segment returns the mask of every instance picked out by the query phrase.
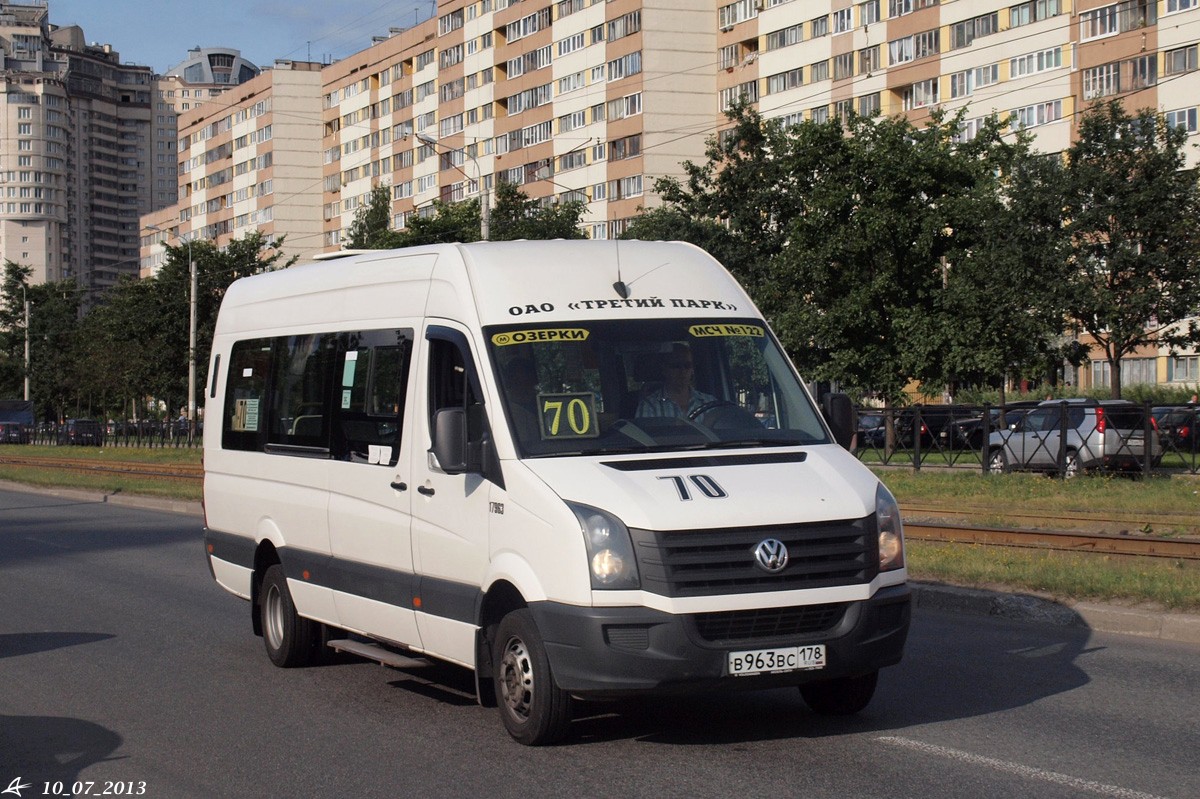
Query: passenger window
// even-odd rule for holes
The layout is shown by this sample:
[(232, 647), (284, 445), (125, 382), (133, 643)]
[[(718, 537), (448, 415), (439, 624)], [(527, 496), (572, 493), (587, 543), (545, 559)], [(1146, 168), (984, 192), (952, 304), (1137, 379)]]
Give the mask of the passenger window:
[(268, 437), (268, 444), (329, 449), (330, 389), (336, 352), (337, 336), (330, 334), (310, 334), (277, 340), (276, 364), (273, 376), (271, 426)]
[(333, 454), (336, 459), (395, 466), (399, 457), (399, 449), (412, 347), (412, 330), (396, 330), (392, 331), (370, 331), (346, 334), (339, 358), (337, 404)]
[(268, 338), (236, 342), (230, 355), (226, 385), (225, 417), (222, 421), (222, 447), (226, 449), (243, 450), (261, 450), (265, 442), (266, 422), (266, 396), (271, 358), (271, 342)]

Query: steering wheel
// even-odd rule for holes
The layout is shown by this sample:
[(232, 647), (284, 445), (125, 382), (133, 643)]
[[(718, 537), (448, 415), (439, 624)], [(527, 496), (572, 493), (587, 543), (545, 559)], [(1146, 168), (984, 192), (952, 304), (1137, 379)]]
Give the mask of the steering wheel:
[(694, 420), (712, 410), (719, 407), (728, 406), (738, 408), (736, 404), (730, 401), (722, 399), (714, 399), (703, 403), (692, 411), (688, 413), (686, 418), (689, 420)]

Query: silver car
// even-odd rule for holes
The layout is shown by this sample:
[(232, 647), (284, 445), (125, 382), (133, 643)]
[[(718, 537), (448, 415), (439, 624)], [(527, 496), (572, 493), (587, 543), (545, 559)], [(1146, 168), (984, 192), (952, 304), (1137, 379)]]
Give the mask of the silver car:
[[(1146, 419), (1143, 407), (1127, 401), (1109, 400), (1072, 399), (1046, 401), (1029, 411), (1013, 429), (995, 431), (989, 436), (988, 459), (989, 471), (1025, 470), (1061, 473), (1069, 479), (1082, 471), (1098, 469), (1137, 472), (1142, 470), (1146, 456)], [(1150, 463), (1156, 463), (1161, 455), (1159, 436), (1152, 434), (1150, 438)]]

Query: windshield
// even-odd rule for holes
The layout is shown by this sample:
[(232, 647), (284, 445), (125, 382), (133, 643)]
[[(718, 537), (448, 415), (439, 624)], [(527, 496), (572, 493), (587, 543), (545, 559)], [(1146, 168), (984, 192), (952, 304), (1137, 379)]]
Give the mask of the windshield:
[(586, 322), (537, 327), (528, 324), (490, 327), (484, 330), (513, 437), (522, 456), (544, 456), (829, 443), (825, 427), (776, 342), (761, 320), (658, 319)]

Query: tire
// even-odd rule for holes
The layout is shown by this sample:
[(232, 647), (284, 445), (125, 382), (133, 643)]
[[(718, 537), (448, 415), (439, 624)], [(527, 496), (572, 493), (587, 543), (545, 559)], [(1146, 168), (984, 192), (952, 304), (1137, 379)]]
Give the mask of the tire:
[(527, 609), (519, 609), (506, 615), (497, 627), (493, 642), (492, 660), (496, 699), (503, 724), (511, 736), (520, 743), (531, 746), (551, 744), (564, 738), (571, 720), (572, 704), (570, 695), (557, 687), (552, 674), (543, 639)]
[(1075, 451), (1069, 451), (1065, 453), (1063, 475), (1064, 479), (1071, 479), (1078, 476), (1081, 472), (1078, 455)]
[(989, 459), (988, 463), (989, 469), (989, 473), (1005, 473), (1008, 469), (1007, 460), (1003, 448), (999, 448), (992, 450), (989, 454)]
[(261, 623), (264, 642), (268, 656), (275, 665), (284, 668), (300, 667), (315, 664), (318, 659), (317, 644), (320, 638), (320, 625), (316, 622), (300, 617), (297, 613), (290, 593), (282, 566), (277, 564), (268, 568), (263, 578), (260, 590), (260, 603)]
[(862, 711), (870, 702), (876, 690), (878, 670), (868, 674), (856, 677), (846, 677), (801, 685), (799, 689), (801, 696), (810, 709), (819, 715), (832, 716), (854, 715)]

